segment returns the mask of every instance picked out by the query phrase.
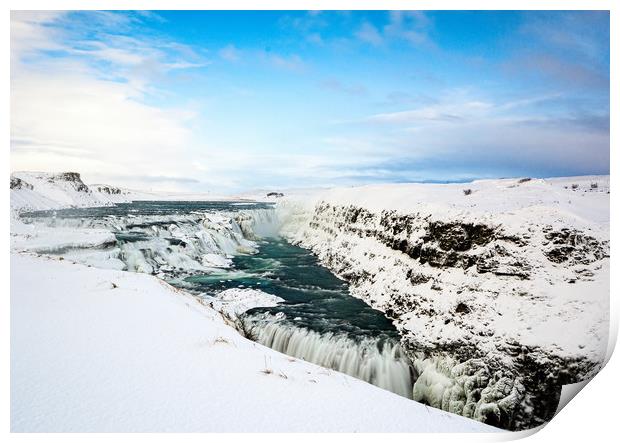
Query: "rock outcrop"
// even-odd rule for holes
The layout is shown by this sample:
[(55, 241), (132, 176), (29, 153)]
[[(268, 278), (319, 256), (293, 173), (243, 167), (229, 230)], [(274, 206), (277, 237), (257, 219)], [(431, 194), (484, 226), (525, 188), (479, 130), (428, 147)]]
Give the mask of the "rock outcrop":
[(13, 190), (26, 189), (33, 190), (34, 188), (32, 185), (24, 181), (17, 177), (11, 177), (10, 180), (10, 189)]
[(284, 194), (280, 192), (270, 192), (266, 194), (267, 197), (272, 198), (279, 198), (284, 197)]
[(96, 185), (96, 188), (98, 192), (110, 195), (120, 195), (122, 194), (122, 190), (120, 188), (106, 185)]
[(87, 193), (91, 191), (86, 184), (82, 181), (79, 173), (75, 172), (63, 172), (50, 177), (48, 179), (49, 182), (52, 183), (59, 181), (63, 181), (71, 183), (77, 192), (82, 192)]

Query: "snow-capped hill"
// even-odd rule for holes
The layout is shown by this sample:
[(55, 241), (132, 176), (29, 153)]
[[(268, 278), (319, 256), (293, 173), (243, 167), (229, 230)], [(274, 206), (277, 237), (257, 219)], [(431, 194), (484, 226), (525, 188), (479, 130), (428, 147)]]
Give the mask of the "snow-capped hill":
[(79, 173), (73, 172), (52, 173), (40, 172), (13, 172), (11, 176), (11, 210), (19, 212), (37, 210), (55, 209), (69, 207), (102, 206), (129, 201), (133, 199), (131, 193), (112, 186), (102, 185), (88, 186), (83, 182)]

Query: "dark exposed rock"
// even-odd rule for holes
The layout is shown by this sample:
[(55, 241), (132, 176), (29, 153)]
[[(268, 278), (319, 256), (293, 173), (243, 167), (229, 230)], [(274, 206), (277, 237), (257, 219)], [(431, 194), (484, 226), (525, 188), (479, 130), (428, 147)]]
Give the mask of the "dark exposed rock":
[(415, 285), (427, 283), (430, 279), (432, 277), (428, 276), (424, 275), (425, 274), (415, 272), (411, 269), (410, 268), (407, 272), (407, 277), (410, 281), (411, 283)]
[(90, 191), (87, 185), (82, 182), (80, 174), (76, 172), (64, 172), (55, 175), (49, 179), (50, 183), (56, 180), (69, 182), (73, 184), (76, 191), (88, 193)]
[(461, 254), (455, 251), (446, 251), (436, 247), (431, 244), (423, 244), (420, 248), (419, 257), (418, 256), (420, 263), (424, 264), (426, 263), (433, 267), (447, 268), (454, 267), (458, 267), (467, 268), (472, 266), (475, 262), (475, 257), (465, 254)]
[(169, 237), (165, 239), (172, 245), (180, 245), (184, 247), (188, 245), (187, 244), (184, 240), (176, 238), (170, 237)]
[(353, 283), (367, 281), (372, 281), (373, 279), (371, 274), (365, 271), (356, 272), (350, 269), (340, 272), (340, 276), (348, 281)]
[[(384, 229), (374, 235), (383, 243), (391, 248), (402, 252), (415, 259), (434, 267), (459, 267), (468, 268), (474, 265), (477, 260), (476, 255), (468, 253), (474, 246), (483, 246), (494, 240), (495, 230), (487, 225), (479, 224), (450, 222), (446, 223), (436, 221), (428, 222), (415, 215), (399, 215), (392, 211), (382, 211), (379, 225)], [(413, 239), (412, 235), (418, 230), (420, 225), (426, 225), (426, 229), (422, 233), (421, 238)], [(372, 215), (364, 214), (365, 221), (369, 219)], [(353, 218), (357, 221), (359, 214)], [(366, 230), (366, 237), (370, 233)]]
[(10, 189), (14, 190), (23, 189), (27, 189), (32, 190), (34, 189), (33, 185), (30, 184), (16, 177), (11, 177), (10, 182)]
[(466, 314), (470, 313), (470, 309), (465, 303), (459, 302), (455, 309), (456, 314), (457, 313), (461, 313)]
[(111, 195), (119, 195), (122, 193), (121, 189), (116, 187), (104, 185), (97, 186), (97, 192), (108, 194)]
[(551, 261), (556, 263), (560, 263), (564, 262), (569, 259), (571, 254), (575, 248), (571, 246), (559, 246), (549, 250), (545, 253), (546, 257)]
[(592, 237), (575, 230), (570, 230), (566, 228), (557, 231), (547, 228), (545, 238), (551, 245), (544, 253), (547, 259), (555, 263), (582, 264), (588, 264), (602, 259), (608, 257), (608, 244), (605, 242), (600, 242)]
[(520, 258), (516, 257), (506, 248), (501, 245), (495, 245), (493, 248), (489, 249), (479, 256), (476, 265), (476, 270), (480, 273), (485, 273), (489, 272), (498, 275), (509, 276), (516, 277), (520, 279), (528, 279), (530, 276), (531, 267)]
[(270, 192), (265, 195), (268, 197), (274, 197), (279, 198), (284, 196), (284, 194), (280, 192)]
[(60, 180), (76, 182), (81, 182), (81, 177), (79, 173), (75, 172), (65, 172), (54, 175), (54, 178)]
[(474, 245), (484, 245), (490, 242), (493, 238), (494, 230), (486, 225), (478, 224), (449, 222), (451, 223), (435, 222), (430, 222), (427, 229), (428, 234), (423, 241), (433, 241), (437, 242), (440, 248), (445, 251), (452, 250), (462, 252), (468, 250)]

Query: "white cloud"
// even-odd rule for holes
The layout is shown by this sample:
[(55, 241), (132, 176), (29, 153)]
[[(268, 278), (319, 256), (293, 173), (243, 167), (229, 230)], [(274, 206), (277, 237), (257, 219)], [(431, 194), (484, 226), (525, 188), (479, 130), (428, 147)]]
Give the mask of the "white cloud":
[(399, 38), (405, 40), (414, 45), (426, 44), (430, 43), (430, 39), (428, 35), (428, 31), (431, 24), (430, 19), (421, 11), (390, 11), (390, 22), (384, 28), (385, 35), (394, 38)]
[(78, 74), (69, 74), (63, 71), (54, 73), (38, 71), (23, 72), (12, 81), (11, 108), (12, 162), (16, 168), (48, 169), (52, 164), (54, 169), (66, 169), (64, 162), (72, 162), (72, 168), (86, 172), (99, 171), (104, 168), (110, 171), (126, 173), (142, 169), (146, 172), (156, 169), (160, 175), (178, 158), (179, 147), (187, 145), (191, 134), (184, 124), (191, 116), (177, 110), (168, 110), (146, 105), (134, 99), (136, 92), (130, 85), (98, 79)]
[(361, 25), (359, 30), (355, 33), (356, 37), (360, 40), (375, 46), (380, 46), (383, 42), (383, 37), (375, 26), (370, 23), (366, 22)]
[(273, 54), (269, 53), (265, 53), (264, 56), (268, 63), (277, 68), (292, 71), (303, 71), (306, 66), (304, 62), (300, 56), (296, 54), (288, 55)]
[(228, 61), (235, 62), (240, 60), (241, 58), (241, 51), (234, 46), (235, 45), (230, 44), (220, 50), (218, 54), (222, 58)]
[(476, 118), (486, 115), (494, 106), (491, 102), (480, 100), (457, 100), (445, 100), (439, 103), (403, 111), (377, 114), (370, 116), (367, 120), (371, 122), (402, 124), (408, 124), (429, 121), (434, 121), (453, 122)]
[(311, 43), (321, 46), (325, 44), (322, 37), (320, 33), (316, 32), (315, 33), (311, 33), (306, 36), (306, 40)]
[(398, 40), (403, 40), (415, 46), (425, 45), (432, 46), (432, 42), (429, 36), (429, 31), (431, 27), (431, 20), (421, 11), (390, 11), (388, 22), (381, 30), (369, 22), (364, 22), (355, 34), (355, 37), (361, 41), (375, 46), (379, 46), (389, 41)]
[(320, 86), (328, 90), (342, 93), (353, 96), (361, 96), (367, 94), (367, 89), (363, 85), (359, 84), (352, 84), (344, 83), (339, 80), (335, 78), (328, 78), (321, 82)]
[[(193, 168), (183, 162), (192, 143), (192, 135), (188, 125), (194, 115), (188, 111), (158, 107), (144, 102), (145, 90), (149, 88), (148, 76), (133, 68), (145, 66), (147, 58), (156, 53), (155, 60), (165, 66), (158, 48), (148, 48), (145, 41), (127, 51), (101, 42), (92, 42), (82, 57), (42, 57), (41, 52), (53, 49), (74, 54), (76, 49), (63, 39), (63, 34), (51, 25), (63, 16), (52, 14), (39, 14), (22, 13), (11, 15), (11, 40), (14, 60), (11, 75), (11, 168), (50, 171), (75, 170), (104, 179), (122, 176), (186, 176), (192, 174)], [(110, 63), (105, 69), (96, 67), (92, 62), (103, 59)], [(121, 23), (109, 14), (103, 18), (110, 23)]]
[[(407, 175), (418, 171), (423, 177), (429, 167), (439, 178), (452, 177), (460, 171), (471, 170), (469, 177), (483, 175), (489, 171), (498, 174), (529, 170), (531, 174), (552, 174), (556, 171), (579, 173), (579, 171), (606, 171), (609, 159), (609, 131), (605, 124), (609, 117), (603, 110), (600, 114), (581, 114), (564, 111), (550, 112), (546, 107), (537, 112), (536, 106), (546, 101), (558, 99), (562, 94), (552, 93), (503, 101), (493, 101), (477, 97), (467, 90), (449, 90), (440, 95), (435, 104), (394, 112), (372, 115), (359, 123), (367, 127), (370, 122), (379, 125), (392, 133), (392, 140), (379, 142), (372, 139), (373, 135), (363, 134), (364, 142), (381, 145), (385, 158), (376, 164), (386, 164), (393, 169), (392, 173), (407, 171)], [(355, 135), (348, 142), (355, 146)]]
[(56, 41), (59, 34), (58, 30), (54, 28), (44, 25), (52, 23), (60, 19), (65, 13), (61, 12), (39, 11), (11, 11), (11, 57), (12, 63), (17, 63), (20, 57), (29, 56), (43, 50), (58, 50), (62, 48), (62, 45)]

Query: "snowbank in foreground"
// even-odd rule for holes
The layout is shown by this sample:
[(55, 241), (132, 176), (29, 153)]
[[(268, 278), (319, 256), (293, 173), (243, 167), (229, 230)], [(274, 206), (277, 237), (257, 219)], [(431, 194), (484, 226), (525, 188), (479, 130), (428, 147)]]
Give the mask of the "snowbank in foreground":
[(283, 355), (243, 338), (213, 310), (200, 304), (197, 300), (151, 276), (91, 268), (69, 262), (18, 254), (11, 254), (11, 431), (16, 432), (66, 432), (247, 431), (434, 431), (486, 432), (497, 430), (477, 422), (427, 407), (347, 376)]

